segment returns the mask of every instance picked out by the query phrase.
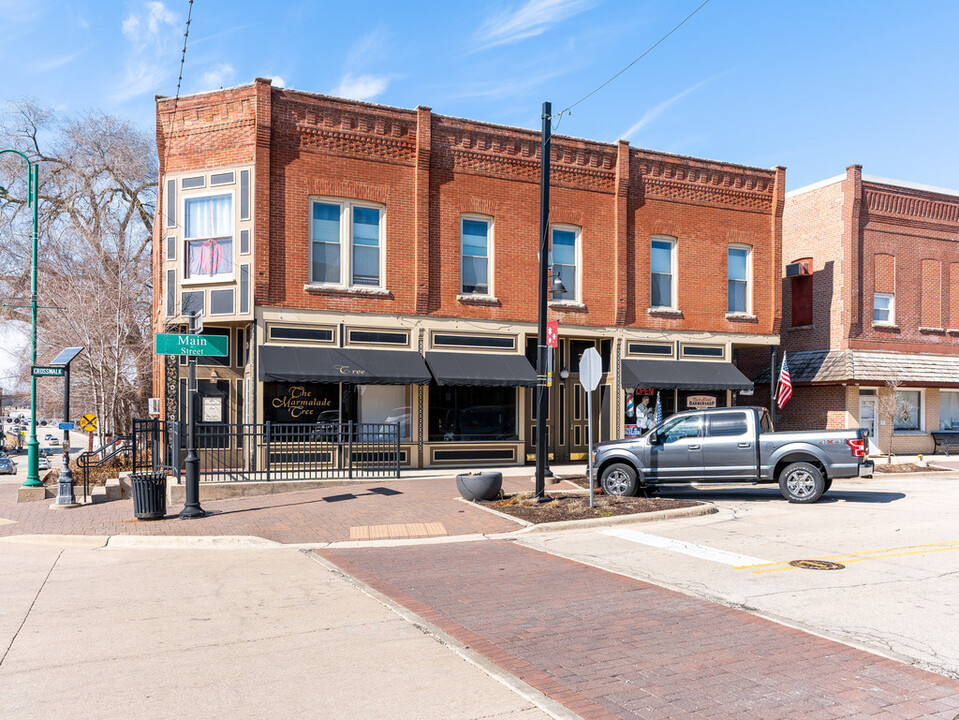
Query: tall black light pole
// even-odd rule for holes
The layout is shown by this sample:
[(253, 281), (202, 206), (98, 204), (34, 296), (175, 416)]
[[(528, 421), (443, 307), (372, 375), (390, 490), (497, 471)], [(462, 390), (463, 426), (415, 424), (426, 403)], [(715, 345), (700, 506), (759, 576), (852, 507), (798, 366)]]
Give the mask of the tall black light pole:
[[(185, 505), (179, 515), (179, 519), (203, 518), (206, 514), (199, 503), (199, 458), (196, 451), (195, 438), (196, 386), (196, 357), (191, 354), (188, 358), (187, 403), (188, 443), (187, 455), (184, 462), (185, 468)], [(189, 326), (188, 330), (190, 334), (199, 334), (199, 329), (197, 325), (197, 314), (194, 310), (189, 317)]]
[(545, 474), (546, 470), (548, 393), (547, 380), (547, 351), (546, 328), (547, 296), (549, 277), (548, 266), (549, 200), (551, 139), (551, 102), (544, 102), (542, 115), (540, 232), (539, 244), (538, 329), (537, 339), (538, 347), (537, 379), (536, 452), (535, 487), (534, 495), (537, 501), (546, 501), (545, 490)]

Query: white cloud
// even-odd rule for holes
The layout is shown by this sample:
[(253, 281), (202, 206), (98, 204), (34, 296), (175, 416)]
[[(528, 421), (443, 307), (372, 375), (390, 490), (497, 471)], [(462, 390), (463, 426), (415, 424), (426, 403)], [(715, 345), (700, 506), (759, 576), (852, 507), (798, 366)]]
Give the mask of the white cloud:
[(213, 90), (232, 85), (235, 72), (233, 66), (227, 63), (219, 63), (202, 75), (200, 85), (201, 90)]
[(477, 34), (478, 49), (485, 49), (499, 45), (513, 43), (542, 34), (554, 24), (580, 13), (593, 5), (593, 0), (528, 0), (525, 4), (516, 10), (502, 13), (487, 20)]
[(670, 107), (683, 98), (701, 87), (712, 79), (712, 78), (699, 82), (648, 110), (641, 118), (624, 133), (619, 138), (627, 140), (644, 128), (661, 117)]
[(271, 78), (273, 87), (282, 88), (288, 87), (284, 78), (278, 75), (266, 76)]
[(61, 68), (71, 63), (93, 46), (88, 44), (88, 46), (71, 54), (45, 59), (37, 65), (37, 71), (42, 72), (47, 72)]
[(340, 97), (358, 100), (371, 100), (383, 93), (391, 80), (391, 76), (385, 75), (363, 75), (355, 76), (351, 73), (347, 73), (341, 80), (339, 85), (331, 94)]
[(354, 70), (381, 60), (385, 56), (388, 40), (388, 32), (381, 28), (368, 33), (355, 43), (347, 54), (346, 66)]
[(542, 83), (565, 74), (564, 70), (532, 77), (512, 80), (493, 81), (461, 85), (458, 90), (450, 97), (456, 99), (481, 99), (496, 100), (526, 94)]
[(164, 82), (177, 72), (182, 46), (177, 47), (183, 36), (179, 18), (160, 1), (145, 2), (136, 10), (132, 11), (122, 23), (122, 31), (129, 43), (128, 59), (125, 67), (121, 84), (114, 93), (113, 99), (120, 102), (145, 93), (160, 91)]

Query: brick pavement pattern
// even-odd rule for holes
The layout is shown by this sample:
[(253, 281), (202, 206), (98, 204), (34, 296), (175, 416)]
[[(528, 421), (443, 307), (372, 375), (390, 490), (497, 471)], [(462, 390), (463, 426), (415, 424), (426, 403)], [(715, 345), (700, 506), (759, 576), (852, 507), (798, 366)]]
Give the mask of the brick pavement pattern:
[[(375, 525), (401, 525), (424, 528), (422, 533), (408, 532), (405, 537), (432, 537), (437, 535), (435, 524), (440, 522), (448, 535), (507, 532), (523, 527), (518, 523), (492, 514), (459, 501), (454, 478), (428, 478), (394, 481), (380, 481), (296, 492), (201, 502), (202, 506), (210, 515), (204, 518), (181, 520), (176, 516), (182, 507), (167, 507), (168, 515), (163, 520), (135, 520), (132, 500), (122, 500), (70, 509), (50, 510), (53, 500), (17, 504), (15, 484), (0, 485), (0, 536), (39, 534), (83, 535), (255, 536), (283, 543), (325, 543), (351, 540), (351, 528)], [(532, 490), (528, 480), (504, 477), (504, 489), (508, 492)]]
[(372, 549), (327, 549), (314, 551), (587, 719), (735, 718), (741, 720), (865, 718), (954, 720), (959, 714), (959, 682), (752, 615), (500, 540), (483, 542)]

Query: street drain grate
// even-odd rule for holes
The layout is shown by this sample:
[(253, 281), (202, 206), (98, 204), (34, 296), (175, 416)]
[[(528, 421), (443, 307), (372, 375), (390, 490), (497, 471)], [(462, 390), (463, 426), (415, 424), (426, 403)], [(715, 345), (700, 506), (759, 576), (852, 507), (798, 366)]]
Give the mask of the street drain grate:
[(795, 560), (788, 563), (791, 566), (803, 569), (824, 570), (837, 570), (844, 569), (845, 565), (839, 563), (823, 560)]

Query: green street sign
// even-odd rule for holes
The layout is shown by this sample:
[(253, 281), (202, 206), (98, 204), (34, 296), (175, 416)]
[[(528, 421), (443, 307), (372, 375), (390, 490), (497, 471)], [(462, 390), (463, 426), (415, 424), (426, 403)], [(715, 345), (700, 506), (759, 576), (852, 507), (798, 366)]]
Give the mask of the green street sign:
[(34, 366), (32, 366), (32, 376), (38, 377), (45, 376), (50, 376), (61, 377), (65, 375), (65, 371), (64, 367)]
[(156, 334), (156, 354), (173, 355), (206, 356), (228, 356), (229, 336), (215, 335), (164, 334)]

